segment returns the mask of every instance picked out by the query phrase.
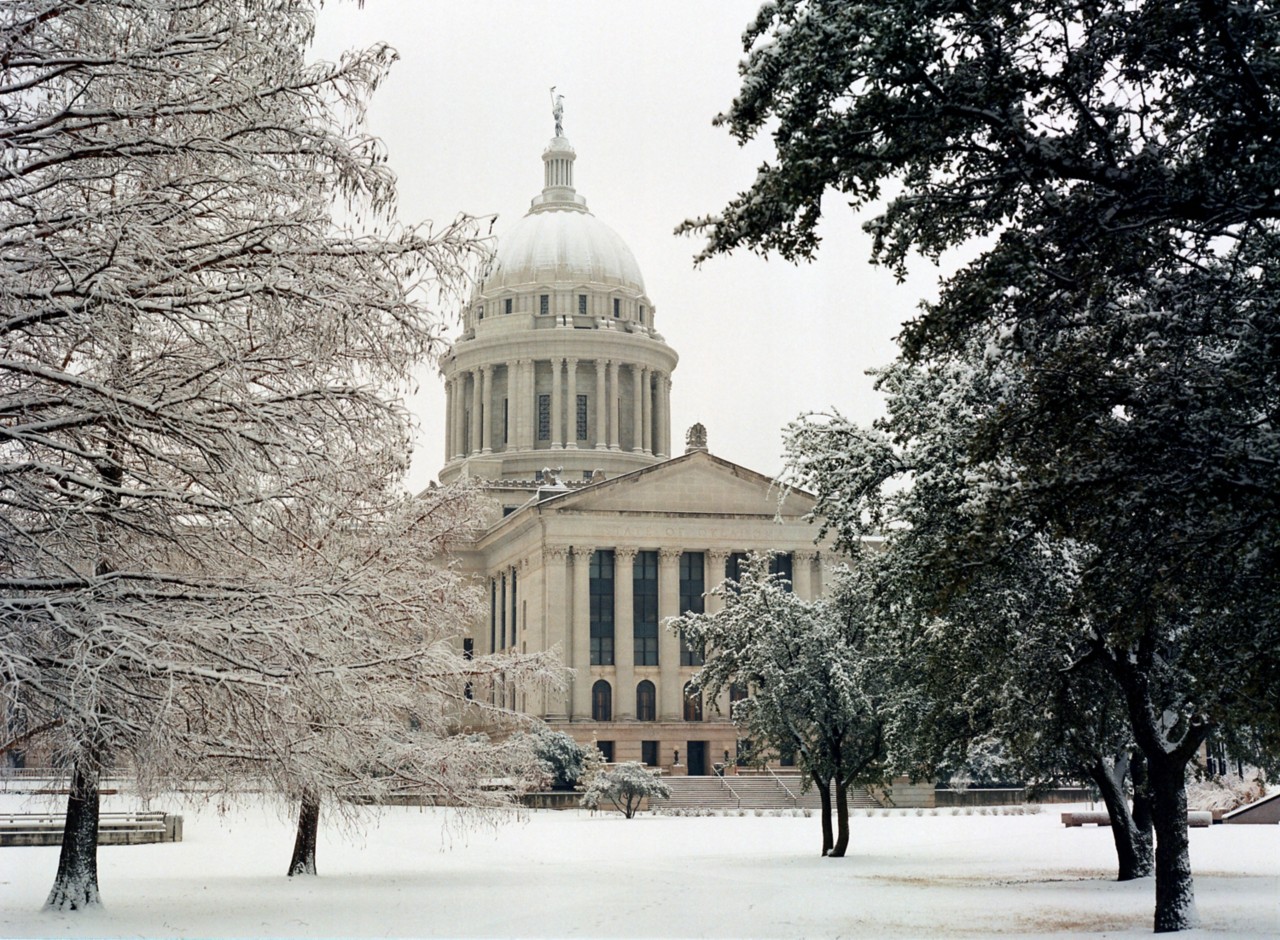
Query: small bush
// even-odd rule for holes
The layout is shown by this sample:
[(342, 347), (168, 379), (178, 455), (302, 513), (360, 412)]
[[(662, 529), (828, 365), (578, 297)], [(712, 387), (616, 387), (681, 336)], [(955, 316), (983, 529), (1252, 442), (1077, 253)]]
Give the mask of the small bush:
[(596, 774), (583, 793), (581, 804), (594, 810), (606, 799), (629, 820), (633, 817), (646, 796), (650, 801), (669, 798), (671, 794), (668, 786), (638, 762), (628, 762), (619, 765), (613, 769)]

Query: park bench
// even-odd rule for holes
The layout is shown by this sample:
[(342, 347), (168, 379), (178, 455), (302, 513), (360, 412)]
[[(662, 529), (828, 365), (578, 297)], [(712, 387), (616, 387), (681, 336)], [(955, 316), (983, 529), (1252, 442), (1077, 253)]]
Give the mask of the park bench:
[[(183, 816), (159, 812), (104, 812), (99, 815), (98, 845), (146, 844), (183, 841)], [(65, 824), (65, 813), (8, 813), (0, 815), (0, 846), (44, 846), (60, 844)]]
[[(1061, 821), (1065, 827), (1077, 827), (1085, 825), (1110, 826), (1111, 822), (1109, 815), (1106, 811), (1077, 811), (1061, 813)], [(1206, 811), (1188, 811), (1188, 826), (1197, 828), (1210, 826), (1214, 822), (1213, 813)]]

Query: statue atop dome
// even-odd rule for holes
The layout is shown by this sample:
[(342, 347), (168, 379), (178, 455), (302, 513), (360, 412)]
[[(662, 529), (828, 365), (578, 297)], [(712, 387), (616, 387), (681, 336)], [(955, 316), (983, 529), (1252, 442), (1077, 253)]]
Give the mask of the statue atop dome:
[(552, 112), (555, 123), (555, 137), (563, 137), (563, 128), (562, 124), (563, 114), (563, 94), (556, 94), (556, 86), (551, 86), (550, 90), (552, 102)]

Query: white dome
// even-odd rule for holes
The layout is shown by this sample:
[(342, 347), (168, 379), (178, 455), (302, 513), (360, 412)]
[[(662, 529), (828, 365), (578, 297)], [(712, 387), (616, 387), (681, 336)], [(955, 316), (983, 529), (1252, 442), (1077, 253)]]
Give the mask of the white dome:
[(643, 279), (635, 257), (619, 235), (588, 212), (578, 208), (554, 208), (538, 207), (523, 218), (505, 235), (500, 237), (495, 257), (481, 288), (483, 293), (498, 290), (517, 290), (535, 285), (599, 285), (611, 288), (623, 287), (644, 294)]

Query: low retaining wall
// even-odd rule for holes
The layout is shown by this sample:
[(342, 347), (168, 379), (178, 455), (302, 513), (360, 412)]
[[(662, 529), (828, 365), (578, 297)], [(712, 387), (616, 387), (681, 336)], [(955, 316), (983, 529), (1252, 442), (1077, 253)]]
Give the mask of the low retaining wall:
[(535, 809), (548, 809), (559, 810), (580, 808), (581, 793), (574, 791), (549, 791), (523, 794), (521, 802), (524, 806)]
[(961, 791), (946, 789), (936, 789), (936, 806), (941, 808), (946, 807), (971, 807), (1017, 805), (1030, 802), (1049, 804), (1087, 802), (1096, 798), (1085, 788), (1057, 788), (1041, 792), (1031, 799), (1027, 799), (1025, 790), (1021, 788), (993, 789), (972, 788)]

